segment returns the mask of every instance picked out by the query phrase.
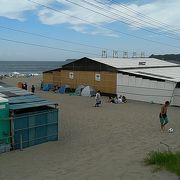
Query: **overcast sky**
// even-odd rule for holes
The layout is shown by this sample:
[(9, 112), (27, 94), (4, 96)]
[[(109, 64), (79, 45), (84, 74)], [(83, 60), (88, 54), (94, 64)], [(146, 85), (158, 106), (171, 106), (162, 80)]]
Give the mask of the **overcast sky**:
[(118, 51), (118, 56), (122, 56), (124, 51), (128, 51), (128, 56), (131, 57), (133, 52), (136, 52), (138, 57), (142, 51), (147, 56), (154, 54), (163, 54), (180, 53), (180, 0), (93, 0), (32, 0), (0, 0), (0, 61), (6, 60), (43, 61), (62, 61), (69, 58), (71, 59), (85, 57), (100, 57), (103, 50), (107, 52), (108, 57), (111, 57), (113, 50)]

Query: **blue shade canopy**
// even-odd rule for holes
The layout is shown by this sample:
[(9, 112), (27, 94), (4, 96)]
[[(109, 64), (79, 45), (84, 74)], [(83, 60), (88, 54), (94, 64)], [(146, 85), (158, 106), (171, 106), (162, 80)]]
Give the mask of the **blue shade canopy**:
[(24, 96), (19, 96), (6, 98), (9, 100), (10, 110), (16, 110), (29, 108), (43, 106), (53, 105), (57, 105), (57, 103), (50, 101), (44, 99), (34, 95), (28, 95)]
[(34, 102), (28, 102), (24, 103), (26, 102), (14, 104), (10, 104), (10, 110), (15, 110), (24, 109), (36, 107), (45, 106), (54, 105), (58, 105), (55, 103), (50, 101), (44, 100), (36, 102), (32, 101)]
[(10, 110), (17, 110), (30, 108), (43, 106), (58, 105), (57, 103), (43, 99), (43, 98), (37, 96), (32, 93), (22, 89), (16, 87), (6, 86), (3, 83), (3, 86), (0, 86), (0, 97), (4, 97), (8, 99), (9, 100), (9, 104)]
[(31, 95), (32, 93), (22, 89), (15, 87), (4, 87), (4, 85), (2, 86), (0, 86), (0, 93), (1, 93), (7, 96), (7, 97), (11, 97), (25, 95)]

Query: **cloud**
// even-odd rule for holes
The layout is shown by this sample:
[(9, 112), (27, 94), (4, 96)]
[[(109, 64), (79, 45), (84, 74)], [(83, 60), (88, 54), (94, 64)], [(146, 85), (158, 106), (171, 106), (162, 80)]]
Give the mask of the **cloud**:
[[(104, 28), (100, 28), (99, 26), (112, 22), (112, 19), (103, 16), (92, 12), (84, 8), (83, 9), (84, 5), (86, 8), (92, 9), (97, 12), (97, 9), (85, 4), (82, 1), (78, 0), (74, 2), (82, 6), (80, 7), (66, 1), (64, 1), (56, 0), (59, 2), (64, 6), (64, 10), (60, 9), (52, 8), (56, 11), (53, 11), (49, 9), (43, 9), (38, 12), (39, 18), (42, 23), (52, 25), (66, 23), (70, 25), (70, 28), (78, 32), (92, 34), (92, 35), (99, 34), (103, 34), (109, 36), (114, 36), (113, 32)], [(87, 29), (87, 25), (88, 26), (91, 25), (91, 31)], [(100, 31), (96, 29), (101, 29), (101, 31)]]
[[(31, 11), (35, 10), (38, 6), (39, 5), (33, 4), (27, 0), (14, 0), (10, 1), (6, 0), (0, 0), (0, 16), (5, 17), (11, 19), (16, 19), (20, 21), (26, 20), (25, 19), (24, 12), (29, 11)], [(51, 0), (40, 0), (37, 2), (42, 3), (48, 4), (53, 1)]]
[[(141, 0), (141, 4), (130, 3), (122, 5), (123, 4), (113, 4), (113, 3), (106, 5), (110, 1), (98, 0), (99, 3), (95, 0), (89, 2), (95, 5), (93, 6), (87, 3), (83, 3), (83, 1), (77, 0), (74, 2), (81, 6), (70, 3), (65, 0), (56, 0), (64, 6), (64, 9), (61, 9), (61, 13), (46, 9), (47, 10), (40, 10), (39, 17), (42, 23), (51, 25), (56, 24), (66, 23), (70, 25), (72, 29), (76, 31), (85, 33), (84, 28), (85, 25), (95, 25), (99, 26), (114, 23), (119, 23), (128, 24), (131, 30), (137, 31), (140, 28), (145, 28), (156, 29), (160, 31), (164, 31), (171, 30), (178, 28), (180, 28), (180, 20), (179, 22), (180, 13), (179, 9), (180, 5), (180, 0), (170, 0), (172, 1), (165, 0), (147, 1), (149, 2), (144, 1), (144, 5)], [(95, 28), (90, 34), (101, 34), (101, 32)], [(103, 31), (106, 35), (110, 34), (116, 37), (117, 33), (105, 33), (108, 31)], [(85, 8), (92, 9), (94, 11), (100, 13), (98, 14), (93, 12)], [(96, 6), (102, 7), (98, 9)], [(104, 16), (100, 14), (106, 14)], [(73, 18), (77, 16), (79, 18)], [(70, 15), (68, 16), (64, 14)], [(79, 19), (85, 20), (83, 21)]]
[[(130, 29), (136, 31), (140, 28), (145, 28), (156, 29), (160, 31), (167, 31), (167, 30), (180, 28), (180, 20), (179, 22), (180, 13), (179, 9), (180, 5), (180, 0), (162, 0), (150, 1), (144, 0), (139, 3), (141, 1), (130, 1), (129, 3), (123, 4), (112, 3), (108, 0), (98, 0), (99, 4), (96, 0), (87, 1), (86, 3), (81, 0), (71, 1), (78, 4), (78, 6), (65, 0), (33, 0), (36, 2), (52, 7), (58, 11), (54, 11), (25, 0), (15, 0), (11, 1), (11, 3), (6, 0), (0, 0), (0, 15), (8, 18), (20, 20), (21, 21), (26, 19), (27, 17), (24, 16), (24, 12), (29, 11), (36, 11), (39, 19), (41, 23), (48, 25), (65, 24), (70, 28), (77, 32), (93, 34), (93, 35), (102, 34), (109, 36), (118, 36), (115, 32), (105, 29), (99, 27), (101, 26), (112, 25), (122, 22), (128, 24)], [(100, 13), (98, 14), (93, 12), (87, 9), (88, 8), (94, 11)], [(116, 28), (121, 27), (119, 23), (118, 26), (116, 24)], [(94, 4), (93, 6), (87, 3), (88, 2)], [(102, 7), (98, 9), (96, 6)], [(106, 15), (104, 17), (101, 13)], [(79, 6), (81, 6), (85, 7), (83, 8)], [(143, 16), (142, 14), (147, 15)], [(180, 31), (177, 31), (178, 34)]]
[[(128, 20), (125, 22), (128, 22), (130, 27), (135, 28), (133, 27), (140, 28), (154, 28), (160, 31), (164, 31), (177, 29), (179, 28), (180, 30), (180, 20), (179, 22), (180, 13), (179, 9), (180, 5), (180, 1), (178, 0), (170, 0), (172, 1), (164, 0), (158, 0), (144, 4), (139, 5), (135, 4), (130, 4), (122, 7), (118, 6), (114, 7), (123, 12), (123, 8), (124, 10), (126, 9), (124, 16), (128, 17)], [(180, 31), (178, 30), (176, 34), (180, 33)]]
[(76, 25), (69, 27), (74, 30), (74, 31), (86, 33), (88, 32), (87, 27), (85, 26), (79, 25), (81, 26)]

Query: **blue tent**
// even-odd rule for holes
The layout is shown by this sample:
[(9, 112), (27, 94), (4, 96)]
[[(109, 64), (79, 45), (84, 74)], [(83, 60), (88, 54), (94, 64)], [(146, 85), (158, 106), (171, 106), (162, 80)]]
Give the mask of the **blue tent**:
[(64, 94), (65, 93), (67, 88), (69, 88), (69, 85), (64, 85), (59, 88), (59, 93)]
[(48, 91), (53, 88), (53, 84), (44, 84), (43, 87), (43, 91)]

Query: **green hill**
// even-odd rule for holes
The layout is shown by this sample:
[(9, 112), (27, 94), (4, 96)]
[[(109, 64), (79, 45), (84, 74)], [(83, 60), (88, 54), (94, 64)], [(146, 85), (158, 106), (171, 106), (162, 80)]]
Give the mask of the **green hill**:
[(169, 54), (161, 55), (157, 55), (152, 54), (152, 55), (148, 57), (152, 58), (155, 58), (163, 60), (172, 61), (179, 61), (180, 63), (180, 54)]

